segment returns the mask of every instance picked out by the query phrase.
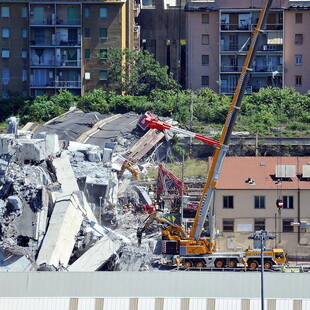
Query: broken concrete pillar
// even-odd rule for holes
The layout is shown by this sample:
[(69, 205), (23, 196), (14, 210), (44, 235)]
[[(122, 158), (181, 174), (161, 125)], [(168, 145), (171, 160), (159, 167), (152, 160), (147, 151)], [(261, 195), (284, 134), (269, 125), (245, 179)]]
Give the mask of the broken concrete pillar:
[(14, 135), (12, 134), (1, 134), (0, 137), (0, 155), (7, 154), (11, 153), (13, 150), (13, 148), (16, 143), (16, 142), (14, 139)]
[(58, 135), (56, 134), (47, 134), (45, 140), (47, 153), (50, 155), (58, 153), (60, 150), (59, 146), (59, 142)]
[(32, 140), (26, 139), (22, 139), (18, 141), (21, 143), (21, 147), (20, 151), (22, 156), (21, 156), (23, 160), (26, 160), (39, 162), (45, 160), (48, 156), (46, 151), (45, 144), (44, 140), (38, 140), (30, 139)]
[(54, 208), (49, 224), (48, 229), (44, 238), (37, 260), (37, 265), (45, 264), (57, 267), (60, 265), (67, 267), (75, 242), (75, 238), (79, 231), (83, 220), (83, 214), (79, 207), (79, 200), (75, 194), (70, 194), (68, 195), (59, 197), (56, 202)]
[(62, 152), (60, 157), (55, 158), (52, 162), (52, 165), (55, 171), (56, 176), (58, 181), (61, 185), (62, 190), (63, 194), (71, 194), (72, 192), (79, 191), (79, 188), (73, 171), (70, 163), (69, 158), (66, 152)]

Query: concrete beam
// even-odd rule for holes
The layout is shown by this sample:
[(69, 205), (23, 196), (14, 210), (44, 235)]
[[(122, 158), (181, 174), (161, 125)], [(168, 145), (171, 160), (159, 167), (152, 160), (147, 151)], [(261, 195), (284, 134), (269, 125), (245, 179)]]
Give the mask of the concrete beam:
[(70, 195), (59, 197), (56, 202), (49, 224), (47, 232), (43, 240), (42, 246), (39, 252), (37, 260), (37, 265), (45, 264), (57, 267), (61, 265), (67, 267), (75, 242), (75, 238), (79, 231), (83, 220), (83, 214), (79, 206), (79, 200), (75, 194), (68, 194)]

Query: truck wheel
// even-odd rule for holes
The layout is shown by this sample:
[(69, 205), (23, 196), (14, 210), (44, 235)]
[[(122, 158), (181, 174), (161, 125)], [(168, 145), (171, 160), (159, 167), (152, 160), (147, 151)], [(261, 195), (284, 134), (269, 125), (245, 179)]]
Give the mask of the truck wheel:
[(192, 267), (193, 265), (194, 264), (190, 261), (185, 261), (184, 263), (184, 267), (187, 269)]
[(230, 260), (228, 265), (229, 265), (230, 268), (236, 268), (237, 264), (235, 260)]
[(255, 260), (253, 260), (248, 263), (249, 269), (253, 270), (257, 269), (259, 265), (257, 261)]
[(195, 265), (196, 265), (197, 268), (201, 268), (205, 267), (205, 263), (202, 261), (197, 261)]
[(216, 268), (223, 268), (225, 264), (224, 261), (224, 260), (219, 259), (214, 262), (216, 263), (214, 263)]
[(269, 261), (265, 261), (267, 262), (264, 262), (264, 269), (271, 269), (272, 265), (273, 264)]

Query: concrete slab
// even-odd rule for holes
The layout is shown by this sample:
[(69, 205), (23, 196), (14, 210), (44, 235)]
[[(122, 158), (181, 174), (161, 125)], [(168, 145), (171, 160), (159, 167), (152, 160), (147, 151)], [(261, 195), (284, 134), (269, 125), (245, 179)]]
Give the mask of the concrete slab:
[(62, 152), (60, 157), (55, 158), (52, 162), (52, 165), (54, 168), (57, 178), (58, 181), (61, 185), (62, 190), (63, 194), (71, 194), (72, 192), (79, 191), (79, 188), (73, 171), (70, 162), (69, 157), (65, 151), (63, 152)]
[(99, 269), (109, 258), (119, 250), (122, 244), (122, 240), (112, 231), (107, 230), (105, 235), (104, 235), (86, 252), (80, 257), (71, 265), (68, 268), (69, 271), (77, 271), (81, 272), (82, 271), (86, 272), (95, 271)]
[(56, 202), (49, 224), (47, 232), (43, 240), (42, 246), (39, 252), (37, 260), (37, 265), (45, 264), (57, 267), (61, 265), (67, 267), (75, 242), (75, 238), (79, 231), (83, 220), (83, 214), (79, 207), (79, 200), (75, 194), (68, 194), (70, 195), (59, 197)]

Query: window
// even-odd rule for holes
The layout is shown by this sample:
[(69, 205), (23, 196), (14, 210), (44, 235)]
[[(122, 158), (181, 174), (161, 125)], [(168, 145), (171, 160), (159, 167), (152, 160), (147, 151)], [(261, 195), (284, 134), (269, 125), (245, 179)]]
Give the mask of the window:
[(254, 231), (266, 230), (265, 229), (265, 219), (254, 219)]
[(234, 230), (234, 219), (223, 219), (223, 232), (233, 232)]
[(102, 59), (107, 58), (107, 49), (100, 49), (99, 54), (100, 52), (100, 58)]
[(102, 38), (107, 38), (107, 28), (100, 28), (99, 37)]
[(203, 36), (202, 34), (202, 44), (204, 45), (208, 45), (209, 43), (209, 35), (208, 34), (204, 34)]
[(105, 70), (100, 70), (100, 77), (99, 75), (100, 80), (107, 80), (107, 71)]
[(302, 85), (302, 76), (295, 76), (295, 86), (297, 87), (301, 87)]
[(302, 45), (303, 43), (303, 34), (295, 34), (295, 44), (298, 45)]
[(295, 65), (302, 65), (302, 55), (295, 55)]
[(89, 59), (90, 57), (90, 49), (85, 49), (85, 59)]
[(27, 50), (22, 50), (21, 57), (25, 59), (26, 57), (27, 59)]
[(254, 196), (254, 208), (257, 209), (265, 209), (265, 196)]
[(23, 69), (22, 72), (22, 81), (24, 82), (28, 80), (28, 70), (27, 69)]
[(202, 65), (209, 65), (209, 55), (202, 55)]
[(27, 8), (26, 7), (22, 7), (22, 14), (21, 14), (23, 18), (27, 17)]
[(90, 38), (90, 28), (84, 28), (84, 37), (86, 38)]
[(27, 38), (27, 29), (26, 28), (22, 28), (22, 38)]
[(233, 198), (235, 197), (231, 196), (223, 196), (223, 208), (232, 209), (234, 208), (234, 202)]
[(85, 7), (84, 12), (84, 16), (85, 18), (89, 18), (90, 16), (90, 8), (89, 7)]
[(296, 13), (295, 16), (295, 23), (298, 24), (302, 23), (302, 17), (303, 17), (302, 13)]
[(209, 86), (209, 76), (202, 76), (201, 80), (202, 86)]
[(293, 232), (294, 230), (293, 226), (291, 226), (291, 224), (293, 221), (293, 219), (283, 219), (282, 226), (282, 231), (285, 232)]
[(107, 18), (107, 8), (100, 8), (100, 18)]
[(87, 71), (86, 69), (85, 74), (85, 80), (90, 80), (90, 71)]
[(208, 25), (209, 21), (209, 14), (203, 13), (202, 14), (202, 23), (207, 23)]
[(9, 28), (2, 28), (2, 38), (9, 38), (10, 34), (10, 32)]
[(2, 49), (2, 58), (9, 58), (10, 56), (10, 50), (8, 49)]
[(293, 201), (294, 199), (293, 198), (295, 197), (291, 196), (283, 196), (283, 209), (292, 209), (294, 208)]
[(8, 69), (2, 69), (2, 81), (3, 85), (7, 85), (9, 83), (10, 77), (10, 70)]
[(1, 17), (9, 17), (10, 15), (10, 8), (8, 7), (1, 7)]

